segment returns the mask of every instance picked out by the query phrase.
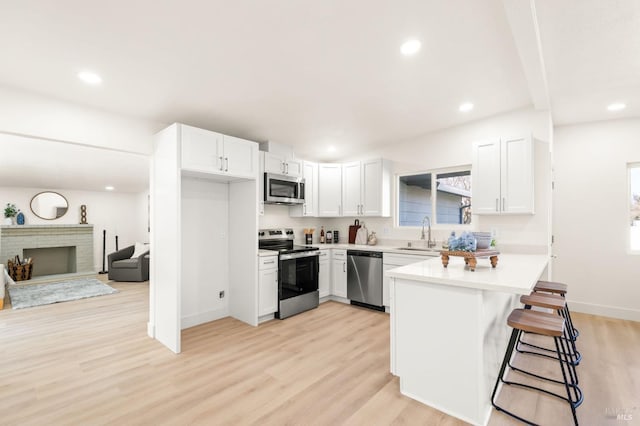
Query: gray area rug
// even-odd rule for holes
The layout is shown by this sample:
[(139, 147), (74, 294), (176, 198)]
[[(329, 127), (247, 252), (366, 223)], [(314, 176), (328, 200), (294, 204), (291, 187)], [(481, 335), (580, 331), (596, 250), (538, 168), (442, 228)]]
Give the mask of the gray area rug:
[(93, 297), (110, 294), (118, 292), (119, 291), (102, 282), (94, 278), (85, 278), (59, 282), (42, 284), (8, 286), (8, 289), (11, 300), (12, 309), (18, 309), (61, 302)]

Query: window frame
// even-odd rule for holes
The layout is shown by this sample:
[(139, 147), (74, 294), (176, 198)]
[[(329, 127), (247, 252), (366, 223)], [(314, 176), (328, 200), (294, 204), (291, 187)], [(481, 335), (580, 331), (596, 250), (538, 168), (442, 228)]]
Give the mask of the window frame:
[[(424, 174), (430, 174), (431, 178), (432, 188), (436, 188), (436, 179), (439, 174), (468, 171), (471, 177), (472, 167), (470, 164), (443, 168), (431, 169), (420, 171), (401, 173), (395, 175), (394, 188), (395, 192), (394, 209), (394, 229), (407, 230), (421, 229), (423, 226), (402, 226), (399, 224), (400, 216), (400, 179), (403, 177)], [(431, 205), (432, 217), (430, 217), (432, 229), (460, 230), (464, 230), (468, 231), (473, 229), (477, 217), (473, 212), (473, 181), (472, 184), (471, 192), (472, 206), (471, 224), (459, 224), (443, 223), (441, 224), (437, 222), (437, 190), (432, 191), (431, 200)]]

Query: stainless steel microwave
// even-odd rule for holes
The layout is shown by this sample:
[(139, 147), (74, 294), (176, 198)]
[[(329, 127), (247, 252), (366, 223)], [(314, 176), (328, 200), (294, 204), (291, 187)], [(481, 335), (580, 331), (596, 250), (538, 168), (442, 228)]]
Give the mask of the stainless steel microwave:
[(264, 202), (267, 204), (283, 204), (292, 205), (304, 203), (305, 193), (305, 183), (304, 178), (270, 173), (264, 173)]

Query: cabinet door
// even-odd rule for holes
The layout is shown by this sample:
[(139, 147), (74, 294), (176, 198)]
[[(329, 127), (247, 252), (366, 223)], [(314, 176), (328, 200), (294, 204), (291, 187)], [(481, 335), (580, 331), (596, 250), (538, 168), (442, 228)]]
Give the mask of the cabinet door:
[(319, 298), (325, 297), (330, 295), (331, 291), (330, 285), (331, 281), (331, 272), (330, 263), (327, 259), (326, 261), (319, 261), (319, 277), (318, 275), (319, 282)]
[[(503, 139), (501, 143), (501, 164), (502, 168), (501, 183), (501, 211), (504, 213), (534, 213), (534, 191), (533, 168), (533, 146), (531, 137), (520, 137), (516, 138)], [(475, 205), (475, 193), (473, 201)]]
[(473, 148), (472, 180), (473, 192), (472, 207), (474, 214), (496, 214), (500, 212), (500, 182), (501, 178), (500, 151), (500, 142), (496, 140), (494, 141), (484, 141), (474, 143)]
[(361, 214), (361, 162), (351, 162), (342, 165), (342, 216), (357, 216)]
[(224, 171), (230, 175), (241, 177), (253, 178), (257, 177), (258, 169), (257, 158), (258, 144), (254, 142), (230, 136), (224, 135)]
[(179, 125), (181, 132), (181, 152), (182, 154), (181, 165), (183, 169), (219, 174), (223, 171), (224, 161), (223, 163), (222, 135), (218, 133), (185, 125)]
[(286, 160), (285, 165), (285, 173), (288, 175), (298, 177), (302, 177), (303, 175), (303, 162), (300, 160), (288, 159), (290, 160)]
[(347, 298), (347, 281), (346, 262), (346, 258), (344, 259), (336, 259), (332, 260), (332, 281), (333, 289), (332, 293), (336, 296), (344, 298)]
[(388, 166), (382, 158), (377, 160), (362, 161), (361, 196), (362, 203), (361, 210), (361, 214), (365, 216), (390, 216), (391, 195), (390, 191), (391, 181), (391, 174)]
[(285, 174), (285, 162), (283, 157), (266, 152), (264, 154), (264, 171), (268, 173)]
[(318, 216), (323, 217), (336, 217), (341, 215), (342, 167), (340, 164), (319, 164), (318, 169)]
[(278, 269), (259, 270), (259, 302), (258, 315), (261, 316), (270, 314), (277, 311), (278, 297)]
[(318, 165), (319, 164), (305, 161), (303, 164), (303, 176), (305, 180), (305, 202), (303, 206), (303, 215), (313, 217), (317, 216), (318, 212)]

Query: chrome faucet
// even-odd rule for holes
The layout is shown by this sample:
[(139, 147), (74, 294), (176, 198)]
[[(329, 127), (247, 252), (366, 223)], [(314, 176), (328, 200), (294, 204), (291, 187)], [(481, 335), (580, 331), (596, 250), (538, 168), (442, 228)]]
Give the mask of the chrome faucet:
[(422, 223), (421, 240), (425, 240), (425, 221), (428, 225), (428, 232), (427, 247), (430, 248), (435, 247), (436, 243), (434, 243), (436, 242), (431, 240), (431, 225), (429, 216), (425, 216)]

